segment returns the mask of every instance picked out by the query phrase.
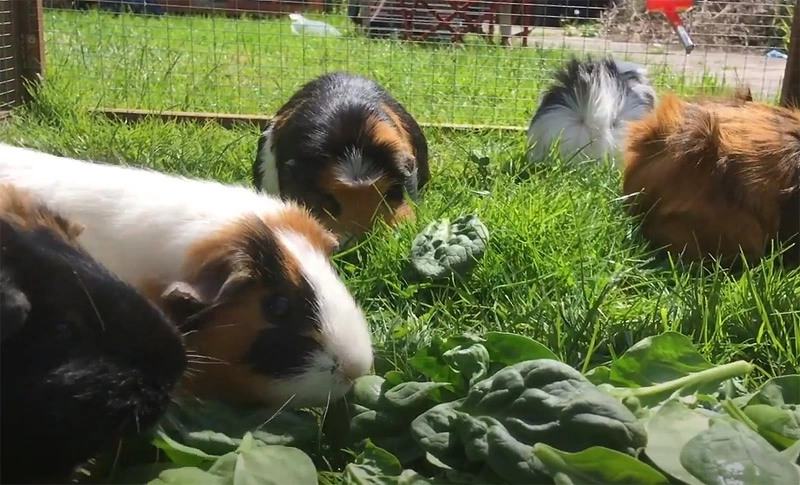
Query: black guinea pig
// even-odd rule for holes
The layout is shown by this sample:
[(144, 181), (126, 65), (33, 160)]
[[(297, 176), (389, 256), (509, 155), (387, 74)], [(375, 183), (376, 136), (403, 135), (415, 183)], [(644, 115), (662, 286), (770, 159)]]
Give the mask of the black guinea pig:
[(171, 401), (171, 394), (186, 365), (186, 354), (181, 335), (161, 311), (130, 286), (116, 278), (87, 254), (75, 241), (83, 227), (32, 201), (28, 194), (10, 185), (1, 185), (0, 190), (0, 311), (2, 334), (0, 357), (0, 437), (2, 441), (0, 479), (4, 483), (64, 483), (75, 468), (103, 451), (113, 450), (118, 440), (135, 436), (155, 424)]
[(298, 90), (278, 111), (259, 138), (253, 176), (255, 187), (270, 194), (297, 201), (309, 209), (338, 238), (341, 247), (346, 247), (371, 229), (378, 216), (391, 226), (414, 215), (406, 200), (406, 194), (415, 202), (430, 177), (427, 141), (418, 123), (396, 99), (374, 80), (346, 72), (331, 72), (313, 79)]

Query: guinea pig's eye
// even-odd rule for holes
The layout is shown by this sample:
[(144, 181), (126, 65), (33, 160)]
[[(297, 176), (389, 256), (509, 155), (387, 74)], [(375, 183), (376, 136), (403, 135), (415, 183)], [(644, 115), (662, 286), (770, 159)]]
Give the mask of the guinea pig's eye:
[(262, 311), (265, 317), (270, 317), (272, 318), (285, 316), (289, 309), (289, 301), (286, 297), (279, 295), (272, 295), (262, 299)]
[(341, 212), (341, 207), (339, 203), (333, 196), (328, 194), (323, 196), (321, 200), (319, 211), (323, 214), (328, 214), (333, 217), (338, 217)]
[(403, 199), (404, 195), (404, 187), (401, 185), (392, 185), (386, 193), (386, 199), (392, 201), (399, 201)]

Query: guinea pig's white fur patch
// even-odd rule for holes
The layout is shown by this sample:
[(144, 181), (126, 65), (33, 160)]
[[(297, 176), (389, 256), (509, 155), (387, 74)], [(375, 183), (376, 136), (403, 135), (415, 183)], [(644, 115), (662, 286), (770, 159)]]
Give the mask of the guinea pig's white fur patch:
[(273, 147), (274, 127), (271, 123), (270, 126), (264, 131), (262, 135), (264, 139), (257, 157), (259, 161), (258, 168), (258, 176), (261, 181), (261, 187), (266, 194), (276, 195), (280, 195), (280, 189), (277, 165)]
[[(55, 156), (31, 150), (0, 144), (0, 182), (10, 182), (28, 190), (38, 199), (86, 227), (78, 240), (94, 258), (125, 280), (137, 286), (145, 285), (155, 280), (165, 285), (182, 279), (187, 253), (213, 236), (222, 228), (249, 214), (255, 214), (262, 219), (280, 220), (284, 217), (297, 217), (297, 212), (283, 212), (297, 206), (271, 195), (257, 193), (248, 188), (223, 184), (215, 181), (190, 179), (138, 168), (96, 163)], [(277, 231), (281, 242), (297, 262), (309, 283), (316, 291), (321, 344), (324, 351), (315, 353), (309, 371), (286, 382), (272, 381), (270, 393), (295, 396), (290, 405), (324, 404), (329, 398), (337, 398), (350, 384), (345, 382), (368, 372), (372, 362), (371, 340), (363, 313), (329, 262), (328, 257), (303, 234), (291, 229), (302, 226), (286, 224)], [(338, 374), (331, 371), (334, 360), (341, 365)], [(317, 227), (318, 223), (310, 219), (307, 223)]]

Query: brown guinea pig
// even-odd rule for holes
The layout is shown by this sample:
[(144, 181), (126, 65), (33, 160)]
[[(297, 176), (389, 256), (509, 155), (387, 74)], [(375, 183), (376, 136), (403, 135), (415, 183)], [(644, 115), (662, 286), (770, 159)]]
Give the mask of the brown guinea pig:
[(625, 195), (640, 194), (628, 200), (627, 209), (631, 215), (642, 215), (641, 233), (653, 244), (690, 260), (711, 256), (727, 265), (734, 264), (741, 252), (749, 263), (754, 263), (765, 255), (771, 241), (793, 242), (794, 246), (787, 250), (783, 260), (791, 266), (800, 260), (798, 233), (800, 222), (800, 115), (797, 111), (750, 101), (749, 96), (741, 93), (731, 100), (704, 100), (697, 103), (683, 101), (673, 95), (666, 95), (650, 115), (630, 125), (625, 157), (623, 191)]
[(419, 125), (403, 106), (375, 81), (348, 72), (333, 72), (317, 77), (303, 86), (278, 111), (259, 138), (256, 159), (253, 166), (253, 177), (256, 188), (270, 194), (296, 200), (307, 207), (339, 238), (340, 246), (345, 247), (362, 237), (374, 225), (374, 218), (380, 216), (390, 225), (414, 215), (405, 198), (407, 193), (412, 201), (418, 201), (419, 192), (430, 179), (427, 141)]

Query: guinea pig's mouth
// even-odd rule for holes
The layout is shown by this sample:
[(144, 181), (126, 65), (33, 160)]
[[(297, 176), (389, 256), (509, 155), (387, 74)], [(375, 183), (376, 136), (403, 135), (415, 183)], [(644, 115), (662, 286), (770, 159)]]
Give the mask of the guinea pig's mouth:
[(302, 369), (297, 369), (295, 375), (283, 377), (270, 382), (262, 387), (260, 394), (263, 400), (277, 407), (293, 408), (312, 407), (326, 407), (344, 397), (354, 385), (355, 377), (349, 376), (347, 372), (342, 366), (334, 364), (323, 366), (319, 366), (317, 361)]

